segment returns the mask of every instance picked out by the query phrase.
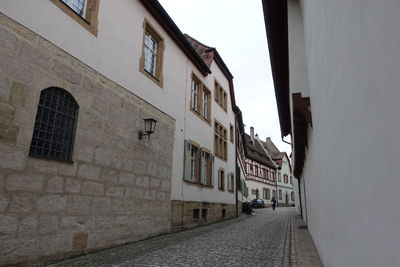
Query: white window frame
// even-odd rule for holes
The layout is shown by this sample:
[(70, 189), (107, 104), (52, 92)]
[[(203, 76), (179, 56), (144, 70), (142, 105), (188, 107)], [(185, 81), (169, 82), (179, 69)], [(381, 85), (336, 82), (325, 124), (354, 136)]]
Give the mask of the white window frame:
[(191, 99), (192, 101), (191, 105), (192, 109), (198, 112), (198, 101), (199, 85), (200, 85), (199, 82), (194, 79), (192, 79), (192, 95)]
[(157, 56), (158, 42), (156, 38), (150, 33), (146, 31), (145, 33), (144, 48), (144, 70), (154, 77), (156, 76), (157, 60)]
[(207, 120), (209, 119), (208, 116), (209, 115), (208, 112), (208, 96), (209, 92), (208, 92), (204, 90), (203, 89), (202, 95), (203, 93), (202, 98), (202, 114), (203, 118)]
[(191, 161), (190, 168), (191, 166), (190, 173), (190, 177), (192, 181), (197, 181), (195, 180), (199, 178), (197, 177), (196, 176), (196, 171), (198, 172), (198, 170), (196, 170), (196, 166), (197, 166), (199, 159), (199, 148), (193, 145), (191, 147), (191, 155), (190, 159)]

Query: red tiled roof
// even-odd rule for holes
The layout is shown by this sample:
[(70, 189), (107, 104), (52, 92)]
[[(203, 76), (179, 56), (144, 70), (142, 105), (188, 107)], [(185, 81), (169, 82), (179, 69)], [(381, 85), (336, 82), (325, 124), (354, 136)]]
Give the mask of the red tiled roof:
[(280, 152), (278, 148), (276, 146), (272, 141), (272, 140), (268, 138), (267, 141), (261, 141), (264, 147), (267, 151), (271, 158), (281, 167), (283, 162), (283, 158), (287, 155), (286, 152)]
[(200, 42), (187, 34), (184, 34), (187, 40), (201, 57), (208, 67), (210, 67), (214, 58), (214, 54), (215, 48), (211, 47), (208, 46)]
[(192, 47), (197, 53), (207, 67), (210, 68), (213, 61), (215, 62), (229, 82), (230, 96), (232, 105), (232, 109), (237, 115), (238, 110), (236, 104), (233, 82), (233, 76), (219, 54), (216, 48), (208, 46), (200, 42), (187, 34), (183, 34), (186, 40)]
[(245, 145), (247, 149), (245, 151), (246, 157), (255, 161), (259, 163), (267, 166), (271, 168), (276, 169), (274, 163), (270, 160), (268, 156), (265, 152), (260, 143), (256, 140), (255, 140), (254, 144), (251, 140), (251, 137), (247, 134), (245, 132), (244, 137)]

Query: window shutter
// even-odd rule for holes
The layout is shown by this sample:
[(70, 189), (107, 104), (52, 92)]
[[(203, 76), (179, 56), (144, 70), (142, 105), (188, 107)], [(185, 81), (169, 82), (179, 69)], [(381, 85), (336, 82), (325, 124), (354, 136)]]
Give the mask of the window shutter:
[(191, 181), (191, 146), (192, 146), (186, 139), (184, 142), (184, 168), (183, 179), (187, 181)]
[(200, 184), (205, 185), (206, 183), (205, 174), (207, 170), (206, 170), (204, 165), (205, 161), (205, 152), (200, 147)]
[(214, 185), (214, 164), (215, 166), (214, 161), (214, 155), (211, 155), (211, 172), (210, 183), (211, 181), (210, 186), (213, 187)]

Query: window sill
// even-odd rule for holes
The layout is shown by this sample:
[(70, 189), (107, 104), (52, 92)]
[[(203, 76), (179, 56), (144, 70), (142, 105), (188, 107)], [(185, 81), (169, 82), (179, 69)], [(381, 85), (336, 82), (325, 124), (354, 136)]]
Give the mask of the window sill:
[(191, 185), (203, 188), (211, 189), (214, 187), (210, 185), (203, 185), (197, 182), (184, 180), (183, 181), (189, 184), (190, 185)]
[(217, 157), (217, 158), (226, 162), (227, 162), (227, 159), (224, 158), (216, 154), (215, 153), (215, 157)]
[(204, 122), (209, 126), (211, 127), (211, 120), (208, 120), (203, 117), (200, 112), (199, 112), (195, 110), (191, 107), (190, 108), (190, 109), (192, 112), (193, 113), (200, 119)]
[(52, 2), (65, 13), (68, 15), (78, 23), (92, 34), (97, 37), (98, 31), (98, 20), (99, 4), (98, 0), (94, 2), (94, 8), (90, 15), (88, 19), (85, 18), (76, 13), (73, 9), (63, 2), (59, 0), (49, 0)]
[(163, 79), (161, 75), (158, 76), (160, 77), (154, 76), (147, 71), (143, 68), (142, 67), (141, 65), (139, 71), (144, 75), (151, 80), (161, 88), (163, 88)]
[(218, 105), (219, 106), (220, 106), (222, 110), (226, 113), (227, 113), (227, 109), (222, 106), (224, 105), (222, 105), (216, 101)]
[(72, 164), (75, 162), (72, 160), (68, 160), (54, 159), (50, 157), (49, 157), (34, 155), (29, 154), (28, 157), (35, 159), (42, 160), (46, 160), (58, 162), (61, 163)]

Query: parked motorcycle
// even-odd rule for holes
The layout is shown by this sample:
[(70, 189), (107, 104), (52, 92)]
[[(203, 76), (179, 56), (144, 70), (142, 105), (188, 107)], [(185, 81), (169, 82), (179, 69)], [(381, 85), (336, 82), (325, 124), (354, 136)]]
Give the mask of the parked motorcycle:
[(242, 212), (243, 212), (249, 215), (252, 213), (253, 209), (253, 203), (251, 202), (243, 202), (242, 205)]

